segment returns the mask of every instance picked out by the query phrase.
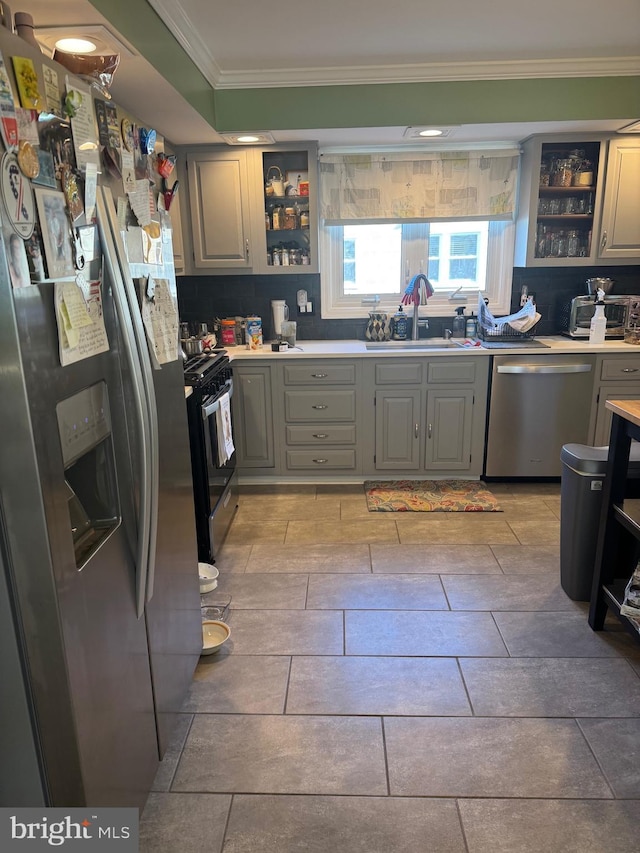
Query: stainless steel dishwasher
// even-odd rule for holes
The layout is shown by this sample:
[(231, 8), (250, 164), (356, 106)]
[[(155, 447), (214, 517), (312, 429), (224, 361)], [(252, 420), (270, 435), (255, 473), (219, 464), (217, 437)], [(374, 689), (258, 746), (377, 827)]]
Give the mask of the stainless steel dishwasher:
[(489, 477), (559, 477), (561, 473), (560, 451), (565, 443), (587, 443), (594, 373), (595, 357), (587, 354), (559, 355), (548, 354), (537, 356), (494, 356), (491, 383), (485, 475)]

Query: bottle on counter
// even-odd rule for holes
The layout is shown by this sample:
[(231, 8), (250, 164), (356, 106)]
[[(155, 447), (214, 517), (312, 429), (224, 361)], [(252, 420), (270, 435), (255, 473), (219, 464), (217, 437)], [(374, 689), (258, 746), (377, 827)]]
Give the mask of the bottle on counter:
[(604, 342), (606, 334), (606, 327), (607, 323), (605, 313), (604, 290), (598, 289), (594, 315), (591, 320), (589, 338), (589, 343), (599, 344)]
[(466, 319), (465, 328), (465, 337), (471, 339), (477, 337), (477, 332), (478, 328), (477, 319), (472, 312), (470, 317)]
[(465, 337), (465, 319), (464, 314), (465, 306), (455, 308), (456, 313), (452, 322), (452, 338), (461, 338), (461, 339)]
[(408, 331), (408, 319), (406, 314), (404, 313), (402, 305), (400, 305), (397, 312), (393, 315), (393, 335), (392, 333), (393, 340), (406, 340)]

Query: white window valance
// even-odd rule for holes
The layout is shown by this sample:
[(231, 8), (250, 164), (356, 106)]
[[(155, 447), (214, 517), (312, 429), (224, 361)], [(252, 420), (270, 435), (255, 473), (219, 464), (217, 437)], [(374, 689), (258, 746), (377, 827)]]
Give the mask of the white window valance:
[(362, 223), (443, 221), (464, 219), (497, 220), (513, 219), (515, 210), (519, 156), (517, 148), (491, 151), (450, 151), (344, 154), (323, 154), (320, 159), (319, 180), (321, 217), (326, 225), (340, 225), (356, 221)]

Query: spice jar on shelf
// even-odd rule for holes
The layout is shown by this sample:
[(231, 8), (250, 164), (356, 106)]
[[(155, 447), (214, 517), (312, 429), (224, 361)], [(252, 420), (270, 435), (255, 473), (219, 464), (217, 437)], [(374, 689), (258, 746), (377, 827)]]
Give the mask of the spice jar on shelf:
[(550, 184), (550, 178), (551, 168), (550, 164), (548, 160), (542, 160), (540, 170), (539, 185), (542, 187), (548, 187)]
[(300, 214), (300, 229), (309, 229), (309, 214), (308, 210), (302, 210)]
[(296, 230), (299, 226), (299, 221), (297, 212), (295, 207), (288, 207), (284, 209), (284, 230)]
[(579, 187), (588, 187), (593, 185), (593, 164), (588, 160), (584, 159), (575, 167), (572, 179), (572, 185)]
[(564, 158), (558, 159), (554, 162), (554, 168), (551, 177), (551, 186), (556, 187), (570, 187), (572, 183), (573, 173), (573, 160), (568, 158)]
[(272, 214), (272, 230), (283, 230), (284, 226), (285, 218), (284, 209), (280, 204), (274, 207)]

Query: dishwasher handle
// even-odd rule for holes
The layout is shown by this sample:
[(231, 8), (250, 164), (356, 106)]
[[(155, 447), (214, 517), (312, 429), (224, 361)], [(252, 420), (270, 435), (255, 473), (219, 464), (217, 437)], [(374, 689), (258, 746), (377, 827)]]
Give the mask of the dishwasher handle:
[(588, 373), (593, 369), (591, 364), (578, 363), (576, 364), (528, 364), (498, 365), (497, 372), (503, 374), (567, 374)]

